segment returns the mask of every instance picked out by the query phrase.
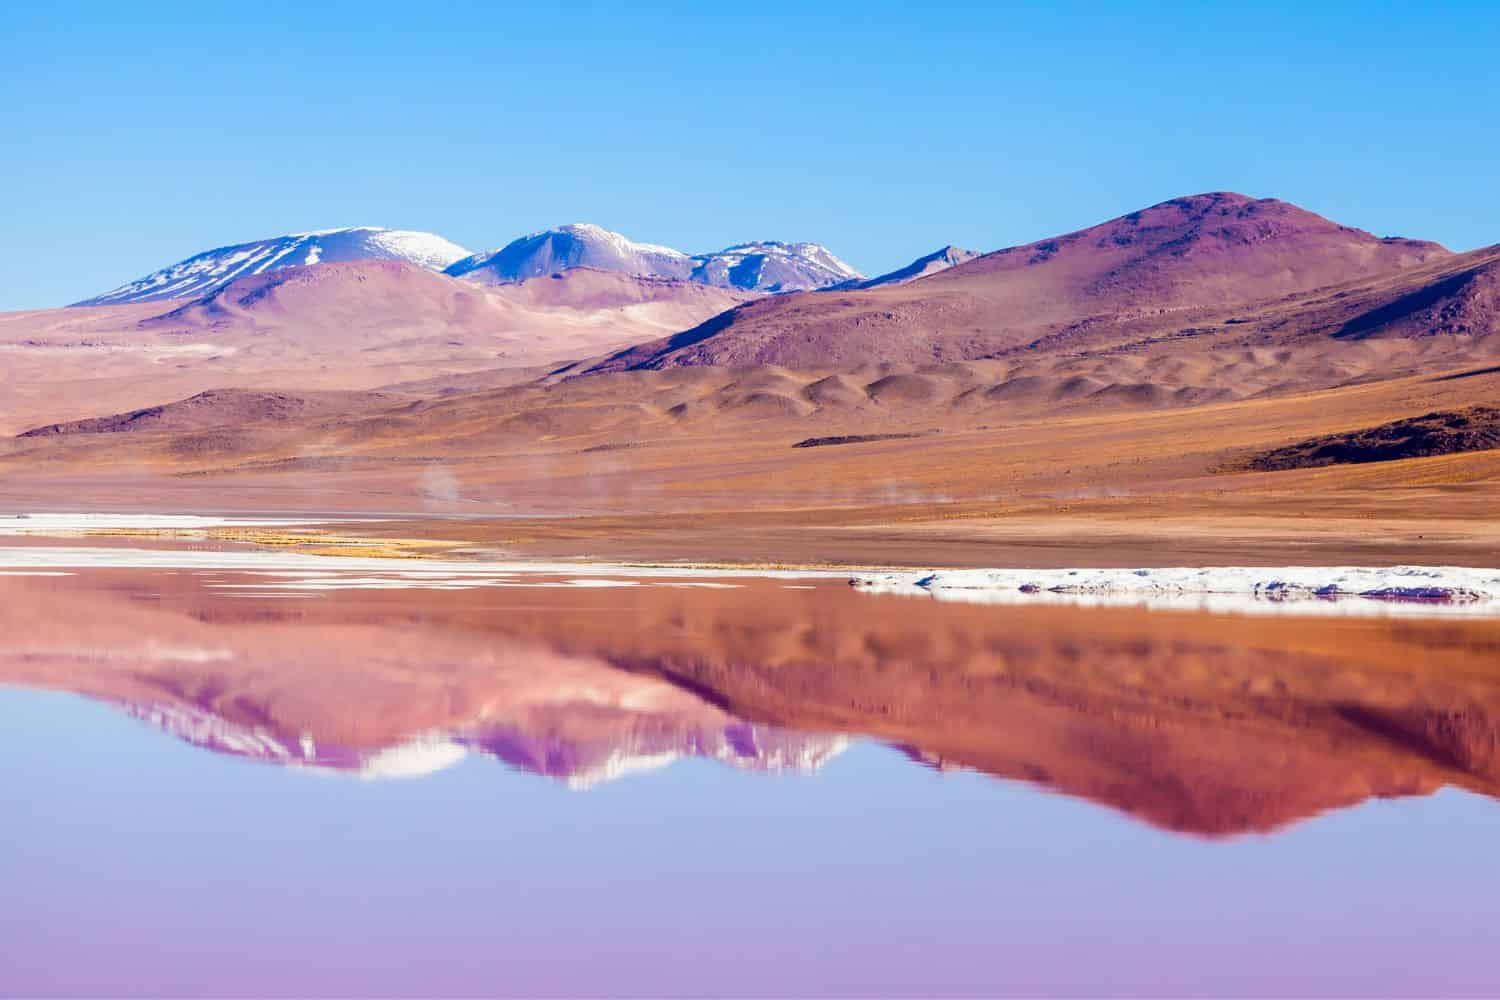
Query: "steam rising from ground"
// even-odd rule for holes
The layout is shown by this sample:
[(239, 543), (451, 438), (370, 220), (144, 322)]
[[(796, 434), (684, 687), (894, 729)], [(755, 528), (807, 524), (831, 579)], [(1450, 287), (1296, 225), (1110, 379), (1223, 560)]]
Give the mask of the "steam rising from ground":
[(446, 504), (455, 504), (461, 501), (460, 483), (455, 474), (445, 466), (428, 466), (420, 476), (419, 491), (427, 507), (432, 508), (435, 503)]

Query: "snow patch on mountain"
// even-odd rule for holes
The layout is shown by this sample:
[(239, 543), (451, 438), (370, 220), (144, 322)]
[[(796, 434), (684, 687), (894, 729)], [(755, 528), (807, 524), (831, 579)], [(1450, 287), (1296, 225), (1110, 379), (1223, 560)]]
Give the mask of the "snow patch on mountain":
[(692, 268), (687, 254), (669, 247), (634, 241), (622, 235), (589, 223), (575, 223), (522, 236), (497, 250), (474, 254), (450, 264), (444, 272), (452, 276), (495, 282), (515, 282), (545, 276), (577, 266), (661, 278), (686, 278)]
[(562, 230), (581, 237), (606, 243), (623, 255), (637, 254), (644, 255), (658, 255), (670, 258), (686, 258), (688, 255), (676, 249), (660, 245), (634, 241), (620, 234), (590, 223), (576, 223), (562, 227)]
[(700, 254), (694, 257), (693, 280), (716, 286), (773, 292), (812, 290), (862, 278), (860, 273), (820, 244), (806, 242), (790, 243), (774, 241), (760, 241), (735, 245), (714, 253)]

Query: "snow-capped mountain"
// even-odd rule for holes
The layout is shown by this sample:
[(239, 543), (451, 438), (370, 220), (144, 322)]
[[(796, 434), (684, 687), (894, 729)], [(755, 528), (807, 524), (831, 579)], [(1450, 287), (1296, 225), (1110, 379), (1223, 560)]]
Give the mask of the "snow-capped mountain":
[(76, 305), (89, 306), (206, 297), (239, 279), (280, 268), (373, 259), (396, 259), (457, 278), (486, 284), (513, 283), (578, 267), (652, 278), (685, 280), (720, 288), (769, 293), (819, 289), (859, 280), (864, 276), (819, 244), (768, 241), (740, 244), (716, 252), (691, 255), (669, 247), (639, 242), (592, 224), (576, 223), (520, 237), (498, 250), (475, 253), (432, 233), (361, 227), (292, 234), (206, 251)]
[(448, 275), (486, 282), (513, 282), (551, 274), (576, 267), (586, 267), (645, 276), (686, 279), (692, 270), (692, 260), (688, 255), (672, 248), (633, 241), (622, 235), (591, 224), (577, 223), (520, 237), (498, 250), (471, 255), (451, 264), (445, 271)]
[(982, 255), (978, 252), (950, 245), (922, 257), (899, 269), (871, 278), (846, 281), (831, 287), (837, 290), (864, 289), (896, 284), (904, 284), (943, 271)]
[(437, 272), (470, 254), (469, 250), (431, 233), (368, 227), (355, 227), (285, 235), (206, 251), (76, 305), (99, 305), (206, 296), (242, 277), (285, 267), (368, 259), (399, 259)]
[(860, 273), (819, 244), (807, 242), (791, 243), (764, 241), (736, 245), (714, 253), (695, 255), (692, 280), (716, 286), (771, 292), (814, 290), (863, 277)]
[(501, 249), (468, 257), (449, 266), (444, 273), (469, 280), (488, 282), (516, 282), (581, 266), (648, 277), (688, 280), (717, 287), (766, 292), (800, 291), (820, 288), (863, 277), (858, 272), (817, 243), (757, 242), (737, 245), (717, 252), (691, 255), (669, 247), (633, 241), (622, 235), (592, 224), (571, 224), (521, 237)]

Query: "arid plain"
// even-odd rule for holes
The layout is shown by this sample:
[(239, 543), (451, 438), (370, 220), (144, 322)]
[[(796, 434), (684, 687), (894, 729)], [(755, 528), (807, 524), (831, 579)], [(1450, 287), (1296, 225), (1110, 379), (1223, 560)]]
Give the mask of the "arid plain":
[(911, 281), (768, 296), (581, 267), (513, 283), (466, 284), (390, 260), (283, 269), (237, 281), (199, 301), (76, 308), (4, 317), (3, 429), (19, 435), (0, 445), (0, 499), (8, 508), (353, 513), (418, 519), (390, 530), (527, 555), (705, 562), (943, 566), (1344, 562), (1492, 564), (1500, 551), (1495, 509), (1500, 470), (1500, 249), (1454, 254), (1428, 242), (1372, 237), (1279, 202), (1218, 193), (1171, 201), (1079, 233), (978, 257)]

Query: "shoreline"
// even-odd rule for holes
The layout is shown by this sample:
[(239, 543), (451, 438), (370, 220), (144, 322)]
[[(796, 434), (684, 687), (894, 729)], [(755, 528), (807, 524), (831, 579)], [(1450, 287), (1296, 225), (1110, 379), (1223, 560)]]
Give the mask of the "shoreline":
[(1251, 614), (1449, 616), (1500, 616), (1500, 569), (1447, 566), (1286, 565), (1263, 567), (1225, 565), (1100, 568), (941, 568), (924, 570), (817, 563), (541, 558), (453, 542), (340, 535), (326, 529), (378, 522), (362, 518), (304, 519), (141, 514), (125, 515), (38, 513), (0, 518), (0, 537), (20, 544), (0, 544), (0, 577), (69, 575), (92, 570), (155, 570), (241, 574), (255, 580), (213, 585), (249, 596), (357, 589), (457, 589), (522, 586), (612, 587), (641, 585), (714, 586), (713, 580), (845, 581), (861, 592), (1013, 606), (1140, 607), (1147, 609)]

